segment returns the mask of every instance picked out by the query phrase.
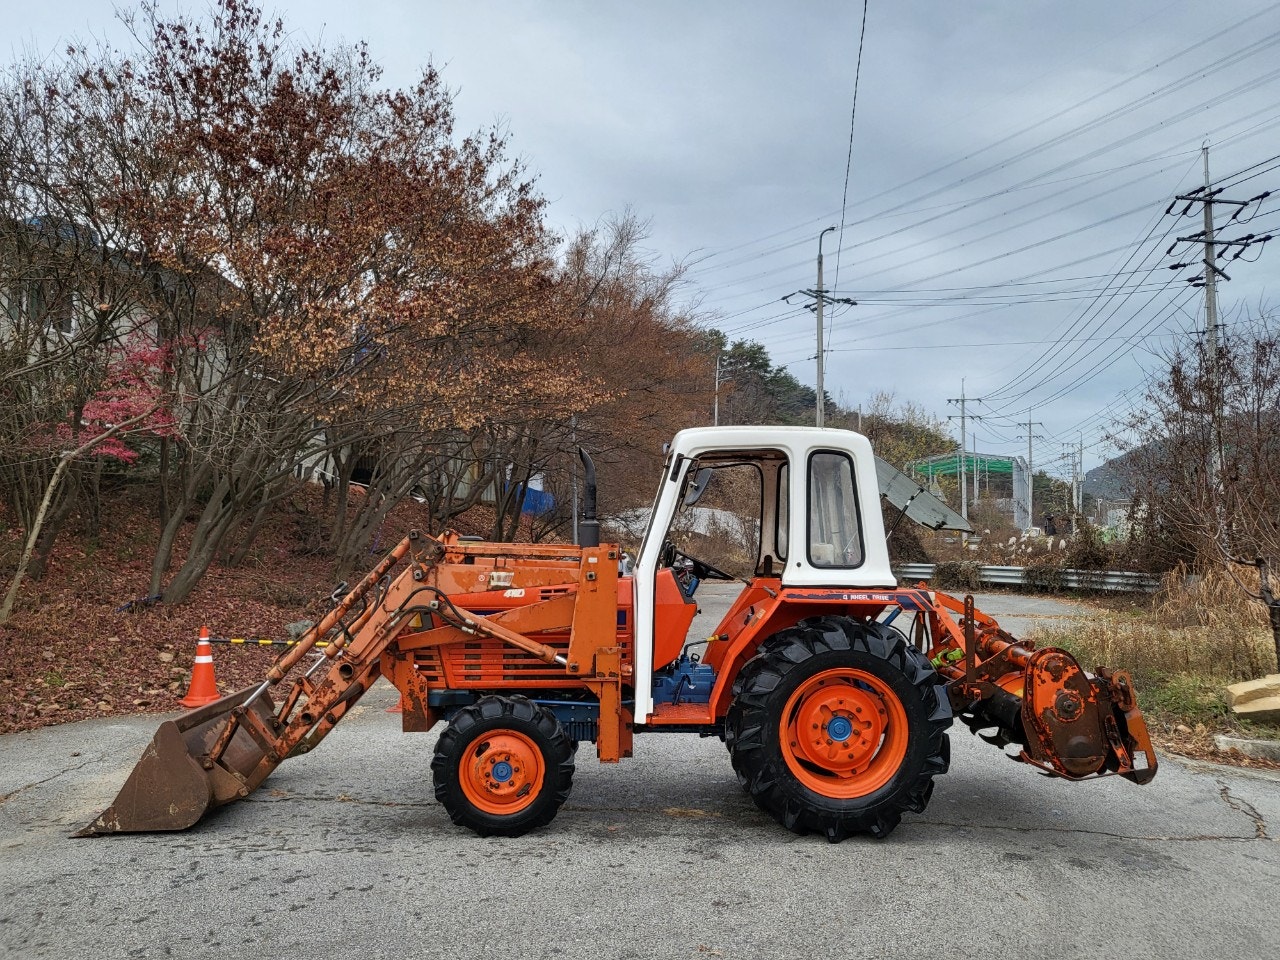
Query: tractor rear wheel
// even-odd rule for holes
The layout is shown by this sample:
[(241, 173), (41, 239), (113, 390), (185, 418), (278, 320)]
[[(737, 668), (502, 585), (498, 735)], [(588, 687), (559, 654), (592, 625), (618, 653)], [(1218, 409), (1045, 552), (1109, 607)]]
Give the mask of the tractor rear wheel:
[(576, 746), (551, 712), (523, 697), (488, 696), (460, 710), (438, 739), (432, 764), (434, 794), (456, 824), (470, 828), (479, 835), (517, 836), (550, 823), (571, 792)]
[(948, 769), (951, 709), (944, 685), (924, 656), (893, 628), (836, 616), (809, 619), (773, 635), (738, 674), (725, 724), (725, 737), (738, 778), (759, 806), (794, 832), (818, 831), (835, 843), (856, 832), (885, 838), (898, 823), (903, 811), (922, 812), (931, 795), (934, 777)]

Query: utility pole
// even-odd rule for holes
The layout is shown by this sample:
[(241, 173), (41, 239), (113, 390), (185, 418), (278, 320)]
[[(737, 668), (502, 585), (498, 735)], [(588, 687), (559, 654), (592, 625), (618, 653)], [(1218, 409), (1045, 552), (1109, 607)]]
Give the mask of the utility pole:
[(1027, 441), (1028, 494), (1027, 499), (1028, 527), (1035, 526), (1034, 519), (1034, 478), (1033, 455), (1033, 424), (1029, 414)]
[(968, 509), (966, 475), (966, 453), (965, 449), (966, 427), (966, 402), (964, 390), (965, 381), (962, 377), (962, 388), (959, 400), (960, 408), (960, 440), (959, 484), (961, 496), (961, 511), (963, 519), (968, 520)]
[[(579, 492), (577, 466), (577, 458), (571, 456), (571, 470), (572, 486), (571, 507), (572, 541), (575, 545), (579, 543), (579, 524), (578, 501)], [(576, 433), (576, 413), (571, 418), (571, 450), (577, 451)]]
[(820, 428), (824, 426), (825, 405), (824, 366), (825, 358), (823, 316), (824, 303), (838, 303), (856, 307), (856, 301), (848, 298), (833, 298), (828, 296), (823, 284), (823, 264), (822, 241), (826, 234), (836, 230), (836, 226), (830, 226), (820, 231), (818, 243), (817, 272), (817, 287), (813, 290), (803, 290), (794, 292), (782, 298), (783, 302), (789, 303), (792, 296), (804, 296), (814, 301), (806, 307), (816, 312), (817, 351), (815, 425)]
[[(1196, 202), (1202, 205), (1203, 230), (1198, 234), (1177, 238), (1165, 255), (1172, 256), (1179, 243), (1203, 244), (1203, 274), (1187, 279), (1193, 286), (1204, 287), (1205, 296), (1207, 371), (1209, 383), (1208, 413), (1210, 418), (1210, 469), (1215, 492), (1219, 487), (1221, 475), (1219, 428), (1222, 415), (1221, 404), (1220, 335), (1216, 291), (1218, 278), (1230, 280), (1230, 276), (1216, 263), (1234, 248), (1234, 254), (1225, 262), (1233, 262), (1241, 258), (1251, 246), (1264, 244), (1273, 238), (1272, 234), (1256, 235), (1251, 233), (1228, 239), (1219, 239), (1216, 234), (1214, 203), (1237, 208), (1224, 226), (1229, 226), (1237, 221), (1245, 223), (1252, 219), (1240, 220), (1245, 210), (1270, 196), (1270, 190), (1244, 201), (1230, 200), (1219, 196), (1225, 188), (1212, 189), (1209, 168), (1209, 146), (1202, 146), (1204, 186), (1184, 195), (1177, 195), (1164, 213), (1171, 215), (1179, 200), (1186, 203), (1177, 216), (1188, 216)], [(1170, 270), (1179, 270), (1192, 266), (1192, 261), (1170, 264)], [(1215, 495), (1216, 507), (1221, 511), (1222, 503)]]
[(1219, 443), (1219, 426), (1222, 415), (1219, 361), (1219, 336), (1216, 289), (1217, 277), (1213, 206), (1208, 154), (1209, 150), (1207, 143), (1202, 149), (1205, 186), (1203, 207), (1204, 238), (1206, 337), (1209, 355), (1210, 457), (1210, 468), (1215, 507), (1220, 516), (1223, 505), (1218, 493), (1222, 470)]
[(1075, 457), (1075, 446), (1070, 448), (1071, 454), (1071, 513), (1075, 514), (1075, 491), (1078, 487), (1080, 482), (1080, 463)]
[(1071, 489), (1070, 508), (1073, 514), (1077, 516), (1082, 512), (1083, 462), (1083, 444), (1082, 439), (1079, 446), (1072, 444), (1064, 444), (1064, 454), (1070, 458), (1071, 468)]
[(1075, 494), (1075, 454), (1074, 445), (1067, 443), (1063, 443), (1062, 448), (1062, 457), (1068, 461), (1069, 467), (1069, 495), (1068, 500), (1064, 502), (1064, 506), (1068, 514), (1072, 512), (1074, 508)]
[[(966, 427), (967, 419), (982, 419), (975, 415), (971, 416), (967, 414), (967, 399), (965, 395), (965, 379), (962, 377), (962, 384), (961, 397), (948, 399), (948, 403), (959, 404), (960, 435), (959, 490), (961, 497), (961, 516), (968, 521), (968, 497), (967, 492), (966, 461), (967, 457), (966, 444), (967, 438)], [(974, 398), (972, 402), (983, 402), (979, 399)]]
[(1038, 425), (1043, 426), (1043, 423), (1031, 421), (1029, 412), (1029, 417), (1027, 425), (1027, 471), (1028, 475), (1027, 506), (1028, 528), (1035, 526), (1034, 517), (1034, 477), (1033, 454), (1033, 426)]
[(1083, 488), (1084, 478), (1083, 459), (1084, 447), (1082, 430), (1079, 435), (1078, 456), (1078, 487), (1076, 495), (1076, 510), (1078, 514), (1083, 514)]
[(1209, 148), (1207, 144), (1202, 149), (1204, 177), (1204, 193), (1205, 199), (1203, 203), (1205, 283), (1206, 334), (1210, 353), (1210, 380), (1216, 419), (1217, 412), (1216, 407), (1218, 392), (1218, 344), (1219, 336), (1217, 314), (1216, 279), (1217, 274), (1214, 229), (1213, 200), (1209, 199), (1211, 188), (1209, 165)]
[(713, 416), (713, 425), (719, 426), (719, 395), (721, 360), (721, 354), (718, 350), (716, 358), (714, 389)]
[(972, 447), (974, 455), (973, 460), (973, 501), (976, 507), (979, 497), (979, 485), (981, 466), (976, 444), (976, 430), (971, 432)]

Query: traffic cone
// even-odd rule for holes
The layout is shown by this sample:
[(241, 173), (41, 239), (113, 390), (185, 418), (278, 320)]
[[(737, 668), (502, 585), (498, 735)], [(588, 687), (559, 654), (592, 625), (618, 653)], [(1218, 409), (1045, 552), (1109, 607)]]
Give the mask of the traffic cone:
[(190, 685), (187, 694), (180, 702), (184, 707), (191, 708), (202, 706), (220, 699), (215, 680), (211, 643), (207, 626), (202, 626), (195, 656)]

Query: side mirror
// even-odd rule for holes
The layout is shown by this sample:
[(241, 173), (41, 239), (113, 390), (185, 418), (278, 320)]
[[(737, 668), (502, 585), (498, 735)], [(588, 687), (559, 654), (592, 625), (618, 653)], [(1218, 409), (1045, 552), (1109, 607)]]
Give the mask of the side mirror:
[(683, 505), (687, 507), (695, 505), (701, 498), (708, 486), (712, 476), (712, 468), (704, 467), (697, 471), (691, 484), (684, 497)]

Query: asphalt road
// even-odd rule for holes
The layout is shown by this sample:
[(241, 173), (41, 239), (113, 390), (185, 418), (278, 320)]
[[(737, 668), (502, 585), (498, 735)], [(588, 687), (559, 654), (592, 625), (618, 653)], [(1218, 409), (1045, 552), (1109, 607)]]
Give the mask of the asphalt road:
[(638, 737), (634, 760), (599, 766), (583, 745), (572, 797), (549, 828), (515, 840), (480, 839), (453, 826), (431, 795), (429, 764), (435, 734), (403, 735), (393, 714), (394, 690), (379, 685), (313, 754), (287, 762), (260, 791), (184, 834), (69, 839), (111, 801), (157, 724), (156, 718), (97, 720), (0, 737), (0, 956), (69, 958), (716, 957), (1046, 957), (1270, 958), (1280, 942), (1280, 779), (1231, 769), (1167, 761), (1147, 788), (1113, 778), (1085, 785), (1049, 780), (953, 727), (953, 763), (923, 815), (908, 815), (887, 842), (856, 838), (839, 845), (790, 834), (759, 812), (738, 787), (720, 741), (673, 734)]

